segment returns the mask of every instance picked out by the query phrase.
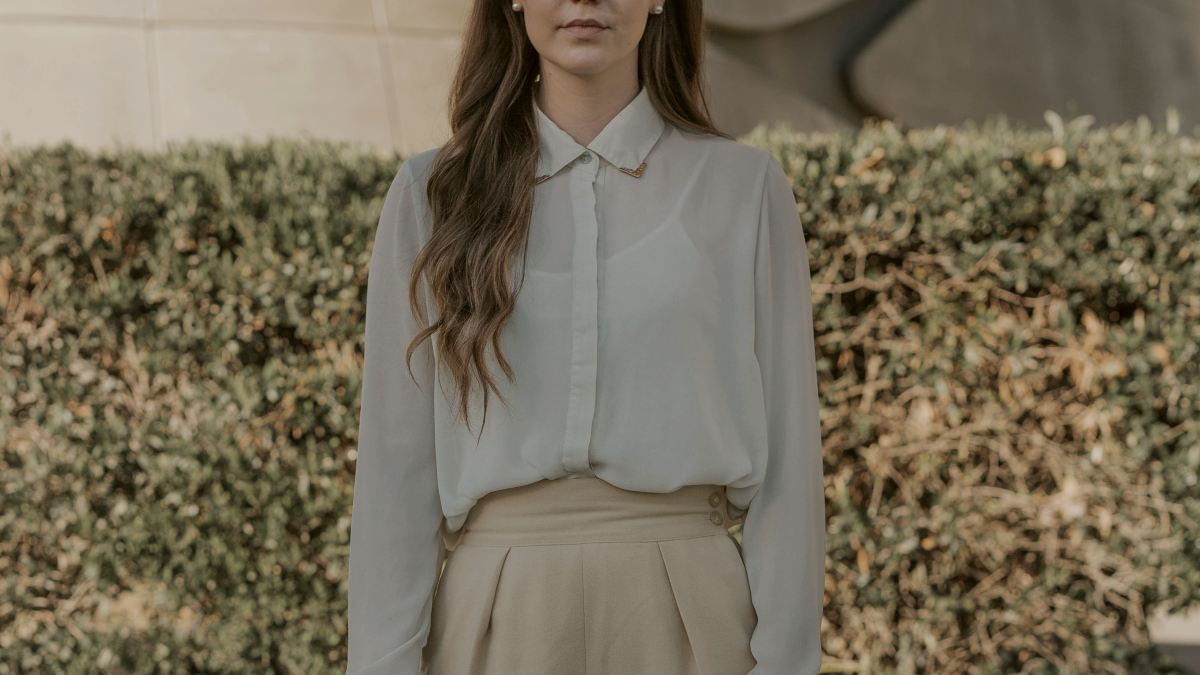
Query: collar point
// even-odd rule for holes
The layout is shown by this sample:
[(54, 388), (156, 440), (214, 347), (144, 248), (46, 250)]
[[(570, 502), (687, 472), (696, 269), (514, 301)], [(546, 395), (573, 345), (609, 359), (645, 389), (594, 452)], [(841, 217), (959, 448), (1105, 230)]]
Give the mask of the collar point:
[(628, 175), (638, 178), (642, 177), (643, 174), (647, 167), (647, 163), (643, 160), (636, 168), (618, 167), (620, 171)]

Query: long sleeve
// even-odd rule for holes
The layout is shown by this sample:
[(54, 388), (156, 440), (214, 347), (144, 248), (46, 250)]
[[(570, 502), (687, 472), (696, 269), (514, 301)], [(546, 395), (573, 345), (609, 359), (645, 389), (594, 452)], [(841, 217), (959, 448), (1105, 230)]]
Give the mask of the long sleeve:
[(358, 452), (354, 486), (349, 553), (348, 602), (348, 675), (417, 675), (420, 671), (422, 649), (429, 633), (433, 594), (445, 552), (440, 530), (442, 517), (435, 463), (433, 362), (428, 340), (413, 354), (412, 369), (416, 382), (409, 375), (404, 356), (408, 343), (418, 329), (408, 301), (409, 273), (419, 247), (424, 202), (409, 161), (403, 163), (388, 190), (374, 238), (367, 285), (364, 358)]
[(758, 663), (750, 675), (812, 675), (820, 671), (825, 547), (823, 476), (810, 275), (807, 249), (790, 181), (778, 161), (771, 155), (766, 171), (755, 257), (755, 351), (759, 364), (766, 408), (768, 455), (765, 478), (748, 506), (742, 530), (742, 551), (758, 622), (751, 640), (751, 650)]

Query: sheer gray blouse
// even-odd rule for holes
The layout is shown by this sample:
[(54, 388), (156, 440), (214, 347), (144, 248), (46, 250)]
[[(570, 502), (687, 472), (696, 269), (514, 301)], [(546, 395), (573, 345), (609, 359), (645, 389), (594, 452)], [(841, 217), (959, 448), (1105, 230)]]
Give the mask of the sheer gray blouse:
[[(349, 559), (349, 675), (417, 673), (430, 626), (432, 599), (448, 537), (459, 532), (473, 503), (488, 492), (547, 479), (594, 476), (627, 490), (669, 492), (689, 483), (726, 485), (733, 517), (744, 518), (741, 549), (758, 621), (751, 642), (756, 675), (810, 674), (819, 672), (825, 548), (821, 444), (808, 256), (791, 184), (779, 161), (767, 151), (723, 138), (694, 134), (664, 121), (644, 88), (587, 146), (578, 144), (535, 105), (540, 154), (525, 274), (512, 266), (518, 305), (500, 340), (517, 376), (510, 384), (492, 367), (510, 405), (505, 409), (493, 395), (481, 431), (482, 395), (471, 401), (471, 427), (454, 418), (454, 387), (436, 371), (437, 355), (428, 341), (413, 357), (414, 383), (404, 364), (404, 350), (418, 327), (407, 300), (410, 264), (431, 232), (424, 183), (437, 147), (406, 158), (390, 185), (374, 237), (367, 289), (364, 369)], [(425, 289), (426, 308), (435, 307)]]

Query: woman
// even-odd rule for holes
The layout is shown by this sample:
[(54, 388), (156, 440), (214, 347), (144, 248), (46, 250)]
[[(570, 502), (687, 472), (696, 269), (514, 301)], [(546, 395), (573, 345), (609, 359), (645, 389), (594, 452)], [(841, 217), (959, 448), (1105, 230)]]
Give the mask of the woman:
[[(824, 565), (824, 510), (815, 360), (806, 247), (789, 178), (769, 152), (739, 143), (711, 127), (701, 91), (701, 0), (529, 0), (511, 5), (479, 0), (472, 11), (452, 92), (450, 141), (405, 159), (389, 188), (377, 230), (369, 270), (360, 436), (352, 517), (348, 598), (350, 675), (431, 673), (792, 675), (819, 671)], [(741, 548), (727, 528), (742, 521)]]

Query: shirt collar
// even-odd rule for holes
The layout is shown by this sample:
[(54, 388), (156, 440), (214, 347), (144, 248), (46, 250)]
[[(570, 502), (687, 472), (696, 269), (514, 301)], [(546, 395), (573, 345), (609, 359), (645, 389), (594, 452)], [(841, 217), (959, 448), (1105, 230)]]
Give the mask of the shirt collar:
[(537, 172), (539, 180), (552, 176), (586, 150), (590, 150), (629, 175), (640, 177), (645, 168), (645, 159), (665, 128), (665, 121), (652, 104), (648, 91), (643, 84), (636, 96), (613, 118), (587, 146), (582, 146), (550, 119), (534, 101), (534, 107), (538, 130), (540, 153)]

